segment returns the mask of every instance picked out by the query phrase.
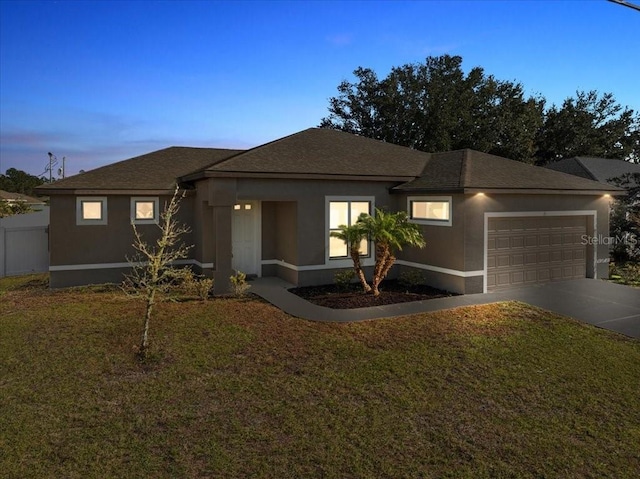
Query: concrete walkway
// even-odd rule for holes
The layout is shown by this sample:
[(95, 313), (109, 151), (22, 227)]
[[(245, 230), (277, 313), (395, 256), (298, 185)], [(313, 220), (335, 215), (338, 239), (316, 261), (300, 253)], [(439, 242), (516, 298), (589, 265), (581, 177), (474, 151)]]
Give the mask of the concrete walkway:
[(496, 293), (464, 295), (376, 307), (342, 310), (328, 308), (315, 305), (289, 292), (293, 285), (274, 277), (257, 278), (251, 282), (251, 291), (291, 315), (312, 321), (349, 322), (407, 315), (449, 309), (456, 307), (491, 303), (500, 301), (517, 300), (603, 328), (618, 332), (636, 338), (640, 338), (640, 290), (599, 280), (583, 279), (549, 283), (527, 287)]

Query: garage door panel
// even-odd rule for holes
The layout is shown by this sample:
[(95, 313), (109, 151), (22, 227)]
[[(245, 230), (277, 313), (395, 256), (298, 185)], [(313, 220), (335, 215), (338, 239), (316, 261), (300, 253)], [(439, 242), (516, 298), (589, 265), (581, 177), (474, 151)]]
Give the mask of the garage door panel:
[(560, 250), (553, 250), (549, 252), (550, 256), (550, 261), (553, 263), (562, 261), (562, 251)]
[(487, 284), (488, 290), (504, 289), (513, 286), (564, 279), (586, 277), (586, 247), (582, 240), (586, 234), (587, 216), (559, 216), (555, 217), (492, 218), (488, 221), (487, 256)]
[(497, 256), (497, 260), (496, 265), (497, 268), (508, 267), (510, 266), (510, 260), (511, 256), (509, 255), (499, 255), (501, 256)]
[(500, 237), (496, 238), (496, 249), (510, 249), (510, 243), (511, 245), (510, 238), (508, 237)]
[(537, 271), (537, 282), (542, 282), (549, 281), (551, 278), (551, 270), (548, 268), (544, 269), (541, 269)]
[(525, 244), (524, 241), (524, 237), (522, 236), (516, 236), (511, 238), (511, 248), (523, 248)]
[(548, 251), (542, 251), (537, 254), (537, 262), (540, 263), (548, 263), (551, 261), (550, 254)]

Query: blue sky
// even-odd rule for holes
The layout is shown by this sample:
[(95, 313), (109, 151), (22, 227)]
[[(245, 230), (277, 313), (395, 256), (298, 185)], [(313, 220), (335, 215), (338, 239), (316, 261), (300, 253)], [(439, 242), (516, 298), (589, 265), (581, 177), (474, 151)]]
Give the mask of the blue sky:
[(352, 71), (359, 66), (373, 68), (381, 78), (394, 66), (423, 61), (428, 55), (461, 55), (465, 72), (478, 65), (500, 79), (521, 81), (529, 95), (539, 93), (557, 105), (577, 90), (612, 91), (619, 103), (640, 111), (640, 12), (603, 0), (579, 1), (459, 1), (363, 2), (352, 1), (282, 2), (260, 1), (213, 2), (129, 1), (0, 1), (0, 172), (13, 167), (38, 175), (43, 172), (50, 152), (67, 159), (67, 175), (173, 145), (248, 148), (319, 124), (341, 80), (353, 80)]

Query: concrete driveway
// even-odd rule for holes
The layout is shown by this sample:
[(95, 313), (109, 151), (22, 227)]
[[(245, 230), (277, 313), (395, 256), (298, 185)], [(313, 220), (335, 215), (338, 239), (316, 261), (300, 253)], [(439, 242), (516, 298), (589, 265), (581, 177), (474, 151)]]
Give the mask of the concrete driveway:
[(520, 288), (498, 293), (492, 293), (482, 296), (491, 296), (498, 300), (510, 299), (525, 302), (596, 326), (614, 331), (636, 338), (640, 338), (640, 289), (616, 284), (600, 280), (588, 279), (580, 279), (548, 283)]
[(266, 277), (257, 279), (251, 282), (252, 287), (251, 291), (293, 316), (314, 321), (348, 322), (406, 315), (448, 309), (456, 307), (491, 303), (500, 301), (517, 300), (591, 324), (636, 338), (640, 338), (640, 289), (615, 284), (600, 280), (588, 279), (569, 280), (519, 288), (497, 293), (463, 295), (429, 300), (350, 310), (337, 310), (315, 305), (289, 292), (292, 285), (278, 278)]

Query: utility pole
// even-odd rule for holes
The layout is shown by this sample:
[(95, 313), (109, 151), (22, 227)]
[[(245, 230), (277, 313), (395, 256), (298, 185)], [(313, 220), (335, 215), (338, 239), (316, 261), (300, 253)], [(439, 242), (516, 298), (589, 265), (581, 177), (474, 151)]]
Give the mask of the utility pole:
[(49, 175), (49, 183), (52, 183), (53, 177), (52, 178), (53, 167), (57, 164), (57, 160), (58, 161), (56, 156), (50, 152), (48, 152), (49, 159), (49, 163), (48, 167), (45, 168), (45, 173), (48, 169)]
[[(58, 164), (58, 160), (56, 156), (52, 153), (48, 151), (49, 160), (49, 164), (45, 168), (45, 175), (48, 170), (49, 174), (49, 183), (53, 182), (53, 171), (54, 167)], [(63, 180), (65, 177), (65, 169), (66, 157), (62, 157), (62, 164), (61, 168), (59, 168), (57, 172), (59, 177), (60, 175)]]

